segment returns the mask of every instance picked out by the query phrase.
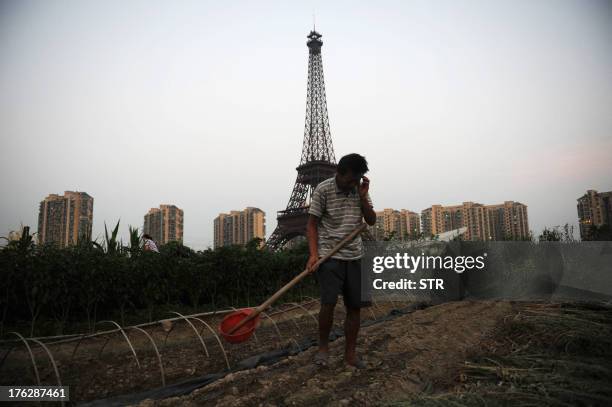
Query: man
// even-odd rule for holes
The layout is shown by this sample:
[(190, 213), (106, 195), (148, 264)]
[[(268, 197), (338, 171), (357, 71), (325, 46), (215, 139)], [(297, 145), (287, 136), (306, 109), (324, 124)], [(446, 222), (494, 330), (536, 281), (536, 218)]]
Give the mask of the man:
[(143, 251), (149, 251), (159, 253), (159, 251), (156, 244), (150, 235), (146, 234), (142, 234), (143, 242)]
[[(369, 179), (363, 175), (368, 171), (367, 161), (360, 154), (350, 154), (340, 158), (335, 176), (321, 182), (314, 190), (310, 206), (307, 233), (310, 255), (307, 266), (313, 273), (316, 269), (312, 266), (348, 234), (361, 224), (363, 217), (368, 225), (375, 225), (376, 217), (369, 195)], [(361, 237), (357, 236), (318, 268), (317, 275), (320, 287), (321, 305), (319, 316), (319, 350), (315, 357), (315, 363), (321, 366), (327, 366), (329, 333), (333, 323), (334, 308), (338, 297), (342, 293), (346, 309), (345, 332), (346, 345), (345, 350), (345, 361), (348, 365), (363, 369), (365, 365), (357, 356), (355, 351), (358, 332), (360, 327), (360, 308), (370, 304), (361, 300), (361, 259), (363, 255), (363, 248)]]

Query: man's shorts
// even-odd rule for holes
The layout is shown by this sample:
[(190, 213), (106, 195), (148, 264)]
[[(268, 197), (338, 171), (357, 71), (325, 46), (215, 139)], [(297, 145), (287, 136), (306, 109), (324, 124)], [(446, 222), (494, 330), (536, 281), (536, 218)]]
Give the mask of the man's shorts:
[(349, 308), (360, 308), (372, 305), (370, 301), (362, 301), (361, 294), (361, 260), (343, 260), (330, 258), (320, 265), (316, 273), (320, 288), (321, 304), (336, 304), (338, 295), (343, 295), (344, 305)]

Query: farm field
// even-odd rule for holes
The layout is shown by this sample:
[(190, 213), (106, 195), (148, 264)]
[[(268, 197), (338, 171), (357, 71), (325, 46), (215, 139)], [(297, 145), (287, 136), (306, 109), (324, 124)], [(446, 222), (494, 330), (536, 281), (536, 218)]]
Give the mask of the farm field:
[[(166, 387), (162, 389), (159, 361), (147, 338), (135, 331), (129, 334), (140, 365), (122, 335), (112, 334), (101, 356), (99, 352), (106, 339), (83, 340), (73, 358), (74, 342), (56, 346), (53, 351), (63, 383), (71, 386), (72, 400), (87, 405), (131, 405), (152, 406), (213, 405), (229, 406), (252, 405), (422, 405), (609, 405), (612, 401), (612, 309), (602, 304), (490, 301), (459, 301), (435, 305), (391, 302), (378, 304), (363, 313), (364, 324), (357, 348), (369, 366), (362, 370), (347, 367), (341, 359), (344, 341), (341, 335), (342, 307), (337, 306), (336, 331), (340, 336), (331, 343), (331, 358), (329, 367), (317, 367), (312, 362), (316, 346), (316, 300), (306, 300), (298, 306), (285, 304), (270, 312), (272, 323), (264, 318), (255, 338), (237, 346), (221, 342), (227, 354), (227, 361), (215, 336), (192, 319), (202, 336), (206, 351), (190, 326), (183, 321), (176, 321), (168, 334), (161, 325), (146, 329), (158, 345), (163, 363)], [(13, 351), (0, 370), (3, 384), (19, 375), (29, 384), (34, 382), (26, 351)], [(40, 354), (39, 373), (43, 383), (53, 384), (53, 369), (43, 362)], [(214, 328), (222, 316), (208, 316), (202, 319)]]
[(368, 363), (368, 368), (362, 371), (346, 367), (341, 359), (343, 340), (339, 338), (332, 346), (333, 358), (330, 368), (318, 368), (311, 363), (316, 347), (274, 365), (233, 374), (183, 397), (144, 401), (140, 406), (218, 405), (222, 406), (257, 405), (338, 405), (452, 406), (541, 405), (610, 405), (612, 401), (612, 309), (587, 304), (463, 301), (432, 306), (365, 329), (358, 346)]

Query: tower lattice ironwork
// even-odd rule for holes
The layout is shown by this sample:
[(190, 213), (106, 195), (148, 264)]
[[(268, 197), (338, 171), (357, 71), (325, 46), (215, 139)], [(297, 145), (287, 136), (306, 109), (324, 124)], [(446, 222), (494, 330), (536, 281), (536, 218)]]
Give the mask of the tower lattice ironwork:
[(303, 145), (300, 163), (297, 169), (297, 177), (286, 209), (278, 212), (277, 217), (278, 225), (265, 245), (272, 250), (278, 250), (294, 237), (305, 235), (308, 216), (308, 209), (312, 193), (319, 183), (335, 174), (336, 162), (332, 142), (328, 115), (322, 62), (321, 49), (323, 43), (321, 34), (312, 30), (308, 36), (307, 44), (309, 51), (306, 113)]

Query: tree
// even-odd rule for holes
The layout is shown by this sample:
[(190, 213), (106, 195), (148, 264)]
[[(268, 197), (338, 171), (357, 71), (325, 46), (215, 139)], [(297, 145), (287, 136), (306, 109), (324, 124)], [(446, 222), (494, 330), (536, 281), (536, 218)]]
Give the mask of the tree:
[(129, 237), (130, 237), (129, 241), (130, 243), (127, 249), (131, 257), (139, 255), (141, 251), (142, 236), (139, 233), (138, 228), (129, 226)]
[(153, 321), (153, 314), (157, 305), (161, 303), (165, 293), (163, 286), (169, 284), (175, 284), (171, 281), (165, 281), (161, 278), (163, 265), (159, 262), (159, 253), (145, 251), (135, 259), (133, 266), (133, 276), (138, 287), (138, 300), (146, 307), (149, 321)]
[(562, 235), (560, 231), (558, 226), (555, 227), (550, 229), (549, 230), (546, 226), (540, 235), (538, 239), (540, 242), (549, 241), (561, 241), (562, 239)]
[(29, 232), (29, 227), (21, 227), (18, 240), (11, 240), (5, 237), (8, 242), (7, 246), (2, 248), (0, 260), (0, 305), (2, 309), (2, 317), (0, 325), (0, 335), (3, 335), (4, 327), (11, 304), (18, 306), (23, 304), (17, 304), (17, 281), (18, 277), (30, 264), (34, 255), (35, 247), (33, 237)]
[(105, 253), (112, 255), (121, 251), (121, 244), (117, 241), (117, 237), (120, 223), (120, 221), (118, 221), (115, 227), (112, 231), (110, 236), (107, 229), (106, 223), (104, 223), (105, 229), (105, 236), (104, 249)]
[(81, 308), (85, 310), (89, 330), (93, 331), (97, 322), (98, 306), (105, 298), (107, 294), (107, 287), (110, 283), (109, 276), (112, 272), (108, 266), (113, 262), (107, 262), (105, 258), (106, 254), (98, 249), (81, 252), (75, 260), (75, 269), (79, 276), (78, 284), (75, 288), (79, 293), (79, 301)]
[(527, 235), (525, 236), (513, 236), (510, 234), (505, 234), (501, 239), (501, 241), (526, 241), (530, 242), (534, 241), (533, 231), (529, 231)]
[(612, 230), (608, 224), (604, 224), (600, 226), (599, 227), (594, 225), (592, 229), (592, 233), (591, 238), (590, 240), (597, 241), (611, 241), (612, 239)]
[(574, 237), (574, 226), (567, 223), (563, 226), (563, 234), (562, 241), (569, 243), (575, 242), (576, 240)]
[(383, 237), (383, 241), (393, 241), (397, 240), (397, 235), (396, 231), (390, 231), (390, 232), (385, 234), (385, 237)]
[(550, 228), (545, 227), (537, 240), (541, 242), (548, 241), (557, 241), (566, 243), (570, 243), (575, 242), (574, 233), (574, 227), (566, 223), (563, 227), (557, 226)]
[(77, 284), (79, 277), (77, 270), (74, 266), (73, 260), (76, 256), (71, 251), (78, 250), (79, 246), (75, 247), (63, 250), (52, 246), (47, 246), (43, 249), (46, 250), (44, 264), (52, 280), (49, 288), (52, 301), (50, 301), (49, 308), (57, 324), (56, 334), (63, 334), (73, 307), (77, 300), (78, 293), (73, 289)]

